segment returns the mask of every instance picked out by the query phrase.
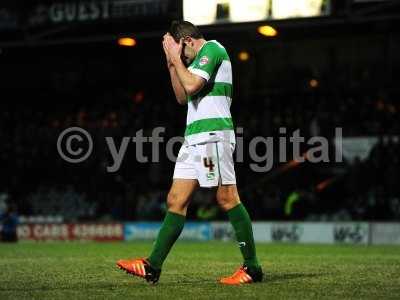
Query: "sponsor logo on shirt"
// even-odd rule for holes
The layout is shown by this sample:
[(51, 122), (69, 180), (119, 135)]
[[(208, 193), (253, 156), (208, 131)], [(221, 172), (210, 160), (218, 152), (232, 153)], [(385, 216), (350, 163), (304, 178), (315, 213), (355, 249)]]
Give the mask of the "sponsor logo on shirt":
[(209, 60), (207, 56), (204, 56), (200, 58), (199, 65), (202, 66), (208, 64)]

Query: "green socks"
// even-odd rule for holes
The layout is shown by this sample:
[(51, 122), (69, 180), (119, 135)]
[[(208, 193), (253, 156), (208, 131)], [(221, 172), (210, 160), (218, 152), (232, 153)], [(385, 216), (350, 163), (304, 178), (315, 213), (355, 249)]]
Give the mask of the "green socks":
[(255, 245), (250, 217), (245, 207), (240, 202), (240, 204), (231, 209), (227, 211), (229, 219), (234, 229), (236, 236), (242, 255), (244, 259), (244, 263), (247, 267), (252, 268), (258, 268), (259, 264), (256, 255)]
[[(241, 203), (227, 212), (230, 221), (234, 229), (239, 246), (244, 259), (244, 264), (250, 268), (258, 268), (259, 264), (257, 259), (251, 221), (248, 213), (245, 207)], [(152, 267), (156, 269), (161, 269), (162, 265), (176, 240), (177, 240), (183, 229), (185, 221), (185, 216), (170, 212), (167, 213), (154, 245), (152, 252), (148, 258), (148, 260)]]
[(185, 216), (174, 213), (168, 211), (166, 215), (163, 223), (156, 240), (154, 244), (152, 252), (148, 258), (148, 260), (151, 266), (156, 269), (161, 269), (163, 263), (171, 249), (176, 240), (177, 240), (183, 229), (185, 221)]

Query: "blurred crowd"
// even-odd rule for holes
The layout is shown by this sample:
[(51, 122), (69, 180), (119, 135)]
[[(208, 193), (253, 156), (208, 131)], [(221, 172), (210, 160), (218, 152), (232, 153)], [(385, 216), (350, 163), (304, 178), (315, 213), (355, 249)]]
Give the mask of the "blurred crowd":
[(384, 220), (389, 219), (400, 220), (400, 188), (399, 184), (400, 174), (400, 143), (398, 138), (394, 139), (385, 139), (381, 138), (371, 151), (368, 158), (364, 161), (357, 159), (347, 175), (346, 186), (346, 195), (345, 199), (346, 207), (350, 212), (352, 217), (357, 220), (368, 219)]
[[(225, 37), (221, 42), (229, 47), (234, 72), (234, 94), (231, 108), (235, 126), (244, 130), (238, 135), (244, 139), (244, 162), (235, 164), (242, 199), (255, 219), (311, 219), (399, 220), (399, 178), (400, 93), (396, 83), (400, 69), (395, 46), (399, 44), (395, 37), (367, 35), (308, 40), (303, 37), (293, 41), (261, 42), (254, 46), (254, 41), (242, 42)], [(159, 39), (147, 41), (133, 49), (120, 49), (108, 44), (33, 48), (28, 52), (23, 49), (4, 52), (1, 56), (0, 86), (0, 194), (7, 195), (7, 203), (16, 204), (21, 215), (30, 216), (55, 215), (69, 221), (92, 220), (159, 220), (165, 212), (165, 200), (172, 178), (174, 162), (167, 159), (165, 145), (169, 138), (183, 135), (186, 119), (186, 107), (178, 105), (174, 99)], [(376, 138), (380, 140), (366, 157), (340, 163), (304, 163), (289, 169), (274, 156), (273, 167), (269, 173), (257, 173), (251, 170), (248, 146), (253, 137), (288, 137), (298, 128), (305, 140), (316, 135), (330, 138), (330, 151), (334, 151), (333, 139), (336, 127), (342, 127), (344, 137), (364, 136)], [(114, 163), (104, 137), (113, 137), (116, 147), (120, 147), (123, 137), (134, 137), (139, 130), (145, 136), (150, 136), (155, 127), (165, 127), (164, 142), (160, 146), (160, 163), (138, 163), (135, 144), (130, 142), (120, 168), (116, 173), (106, 171)], [(63, 161), (57, 150), (57, 139), (62, 131), (72, 126), (79, 126), (88, 131), (93, 139), (93, 154), (83, 163), (73, 164)], [(189, 212), (189, 218), (216, 219), (224, 217), (215, 207), (214, 196), (206, 191), (200, 191), (195, 198)], [(237, 54), (241, 47), (253, 50), (248, 61), (239, 61)], [(152, 157), (152, 146), (146, 142), (143, 149), (145, 157)], [(261, 147), (256, 149), (260, 156), (267, 150)], [(309, 145), (301, 145), (302, 154), (308, 149)], [(274, 147), (275, 154), (283, 152), (279, 147)], [(281, 134), (280, 127), (286, 128), (286, 134)], [(175, 144), (174, 153), (178, 152), (180, 146)], [(393, 48), (384, 48), (385, 42)], [(367, 47), (374, 43), (380, 47)], [(288, 148), (288, 160), (292, 159)], [(363, 53), (360, 57), (353, 53)]]
[[(59, 104), (50, 111), (49, 106), (29, 105), (0, 112), (2, 149), (0, 153), (0, 161), (2, 168), (2, 189), (10, 194), (10, 200), (18, 204), (20, 213), (27, 215), (61, 215), (68, 220), (133, 219), (160, 220), (165, 210), (165, 199), (171, 179), (174, 165), (165, 155), (165, 144), (160, 147), (160, 163), (141, 164), (136, 161), (134, 144), (129, 145), (127, 153), (118, 172), (108, 174), (107, 167), (113, 164), (104, 137), (113, 136), (118, 146), (123, 136), (133, 137), (138, 130), (144, 129), (144, 136), (150, 136), (152, 129), (159, 126), (166, 127), (164, 138), (183, 135), (185, 120), (185, 107), (180, 107), (172, 101), (171, 92), (161, 100), (154, 91), (143, 90), (128, 95), (117, 92), (98, 98), (97, 102), (72, 105)], [(244, 191), (242, 196), (256, 219), (310, 218), (314, 219), (338, 216), (343, 219), (399, 219), (399, 191), (397, 183), (399, 178), (399, 142), (381, 139), (364, 162), (356, 158), (354, 164), (344, 165), (345, 174), (330, 187), (330, 195), (313, 190), (313, 186), (323, 179), (322, 173), (330, 169), (321, 165), (321, 172), (314, 170), (319, 166), (302, 168), (291, 175), (280, 176), (271, 183), (262, 179), (270, 174), (255, 173), (250, 170), (246, 159), (236, 167), (239, 187)], [(245, 145), (255, 136), (279, 136), (279, 127), (286, 127), (288, 135), (298, 128), (305, 137), (320, 135), (332, 138), (335, 127), (342, 127), (345, 136), (395, 136), (400, 130), (399, 106), (390, 97), (379, 94), (329, 97), (313, 90), (295, 96), (267, 96), (262, 100), (247, 105), (249, 99), (235, 99), (232, 109), (236, 126), (244, 129)], [(94, 138), (94, 153), (87, 161), (78, 165), (69, 164), (61, 159), (56, 149), (56, 141), (62, 130), (72, 126), (78, 126), (86, 129)], [(299, 191), (301, 195), (309, 195), (295, 205), (291, 217), (284, 214), (285, 201), (293, 191)], [(196, 201), (191, 210), (191, 217), (199, 216), (198, 210), (211, 209), (213, 205)], [(144, 146), (144, 153), (151, 157), (151, 146)], [(342, 200), (329, 199), (331, 194)], [(212, 213), (211, 217), (218, 218), (220, 214)], [(274, 168), (280, 168), (277, 161)], [(332, 201), (337, 204), (332, 207)]]

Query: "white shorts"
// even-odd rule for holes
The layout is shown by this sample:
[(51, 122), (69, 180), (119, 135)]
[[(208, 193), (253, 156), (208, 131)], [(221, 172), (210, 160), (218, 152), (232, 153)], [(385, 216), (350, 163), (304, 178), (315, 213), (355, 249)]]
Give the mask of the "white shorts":
[(210, 142), (210, 143), (191, 145), (183, 144), (179, 152), (175, 167), (173, 178), (176, 179), (196, 179), (201, 187), (215, 187), (221, 185), (225, 185), (236, 184), (235, 169), (234, 171), (233, 153), (235, 148), (235, 144), (224, 142)]

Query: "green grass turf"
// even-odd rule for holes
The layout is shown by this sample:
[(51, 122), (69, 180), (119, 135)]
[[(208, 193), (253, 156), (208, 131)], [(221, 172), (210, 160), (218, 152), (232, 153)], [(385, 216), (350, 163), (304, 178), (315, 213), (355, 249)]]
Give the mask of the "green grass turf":
[(238, 287), (224, 286), (217, 283), (217, 278), (231, 273), (239, 264), (241, 260), (239, 249), (232, 243), (214, 242), (200, 243), (178, 242), (165, 263), (160, 282), (154, 286), (124, 273), (115, 267), (115, 261), (120, 258), (129, 258), (133, 256), (143, 256), (149, 252), (152, 243), (133, 242), (125, 243), (23, 243), (12, 245), (0, 244), (0, 299), (108, 299), (112, 298), (135, 299), (329, 299), (400, 299), (400, 247), (356, 246), (329, 246), (278, 244), (257, 245), (258, 253), (266, 274), (265, 282)]

